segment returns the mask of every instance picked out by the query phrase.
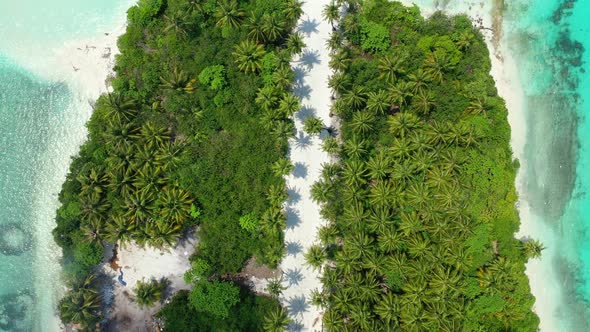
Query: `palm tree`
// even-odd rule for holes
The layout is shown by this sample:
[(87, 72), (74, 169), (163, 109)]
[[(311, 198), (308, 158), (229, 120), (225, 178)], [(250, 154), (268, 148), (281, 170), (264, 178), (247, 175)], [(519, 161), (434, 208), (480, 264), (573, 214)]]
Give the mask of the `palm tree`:
[(271, 311), (264, 317), (263, 322), (263, 328), (265, 332), (283, 332), (291, 321), (288, 317), (287, 314), (281, 306), (276, 309)]
[(324, 249), (319, 245), (312, 245), (304, 255), (306, 262), (306, 264), (315, 270), (316, 269), (321, 270), (323, 264), (326, 258), (326, 253)]
[(428, 115), (435, 106), (435, 102), (433, 93), (429, 91), (425, 92), (424, 90), (420, 90), (414, 97), (412, 102), (413, 110), (419, 114)]
[(155, 147), (157, 148), (162, 147), (165, 143), (170, 141), (170, 134), (169, 130), (165, 127), (156, 125), (154, 122), (148, 121), (142, 125), (140, 131), (140, 135), (142, 139), (142, 143), (149, 148)]
[(420, 127), (420, 122), (419, 118), (415, 115), (411, 113), (402, 112), (389, 117), (388, 121), (389, 128), (391, 133), (396, 136), (400, 137), (404, 137), (414, 130)]
[(433, 79), (439, 82), (442, 82), (444, 74), (454, 68), (454, 66), (451, 62), (450, 56), (446, 53), (442, 54), (442, 55), (436, 52), (433, 52), (429, 54), (424, 62), (424, 67), (426, 68), (426, 72), (431, 75)]
[(104, 217), (104, 213), (109, 210), (110, 206), (109, 201), (105, 200), (103, 196), (95, 192), (89, 194), (80, 196), (79, 199), (81, 207), (81, 215), (82, 219), (87, 221), (98, 220), (102, 220)]
[(424, 230), (424, 225), (418, 213), (414, 211), (402, 211), (400, 217), (401, 215), (401, 220), (399, 228), (403, 233), (406, 237), (420, 232)]
[(475, 99), (471, 101), (469, 105), (466, 109), (466, 113), (476, 115), (482, 114), (486, 115), (487, 111), (486, 99), (484, 98), (475, 98)]
[(345, 162), (343, 170), (342, 175), (347, 186), (351, 187), (355, 187), (362, 184), (366, 183), (366, 178), (365, 178), (367, 171), (364, 163), (358, 160), (351, 160)]
[(126, 198), (126, 211), (124, 215), (126, 217), (137, 223), (143, 220), (145, 220), (151, 217), (154, 207), (153, 203), (154, 201), (153, 195), (151, 192), (140, 190), (136, 190), (130, 197)]
[(306, 118), (304, 122), (304, 131), (310, 135), (319, 135), (321, 132), (325, 127), (325, 126), (322, 120), (316, 117), (311, 116), (307, 118)]
[(462, 51), (466, 50), (472, 43), (473, 41), (473, 34), (469, 31), (464, 31), (459, 34), (459, 35), (455, 43), (458, 49)]
[(326, 181), (332, 183), (336, 180), (335, 179), (339, 177), (341, 170), (341, 165), (337, 163), (323, 163), (321, 164), (322, 168), (322, 178)]
[(379, 316), (379, 318), (385, 322), (387, 326), (391, 327), (395, 327), (399, 324), (400, 304), (398, 300), (394, 294), (390, 292), (385, 293), (377, 303), (374, 308), (375, 313)]
[(343, 37), (343, 33), (338, 31), (333, 31), (329, 39), (327, 40), (325, 45), (326, 45), (331, 52), (334, 52), (338, 50), (341, 46), (344, 38)]
[(110, 243), (115, 243), (119, 242), (122, 246), (126, 243), (131, 242), (136, 226), (131, 220), (120, 215), (111, 216), (111, 221), (106, 223), (104, 239)]
[(447, 267), (448, 268), (437, 267), (432, 271), (429, 283), (429, 285), (432, 291), (437, 294), (446, 295), (450, 293), (455, 293), (459, 291), (459, 284), (462, 278), (462, 277), (457, 271)]
[(104, 170), (94, 167), (87, 172), (78, 174), (76, 180), (80, 183), (81, 187), (81, 195), (89, 195), (94, 193), (98, 194), (102, 194), (108, 182), (108, 176), (102, 171)]
[(415, 72), (409, 75), (408, 74), (409, 83), (411, 84), (412, 88), (412, 92), (415, 94), (425, 89), (432, 80), (432, 77), (425, 71), (421, 68)]
[(275, 185), (271, 185), (268, 190), (267, 194), (267, 198), (271, 205), (276, 206), (281, 206), (282, 203), (288, 198), (288, 194), (285, 186), (284, 183), (283, 184)]
[(135, 296), (135, 301), (139, 306), (144, 307), (148, 307), (159, 301), (163, 298), (165, 290), (167, 287), (167, 281), (163, 279), (159, 281), (153, 279), (148, 282), (141, 280), (137, 281), (136, 286), (134, 290)]
[(418, 208), (422, 208), (426, 207), (426, 205), (430, 203), (431, 197), (430, 192), (428, 188), (424, 183), (420, 182), (421, 183), (415, 183), (411, 184), (406, 192), (407, 194), (408, 202), (412, 204), (413, 206)]
[(164, 89), (170, 91), (183, 91), (187, 93), (192, 93), (195, 89), (193, 85), (197, 82), (194, 79), (190, 80), (187, 74), (183, 70), (179, 70), (176, 66), (172, 72), (165, 77), (160, 77), (161, 82), (160, 87)]
[(95, 290), (88, 288), (86, 289), (73, 290), (60, 301), (59, 306), (60, 318), (65, 322), (72, 322), (76, 324), (82, 324), (82, 326), (92, 329), (92, 325), (99, 319), (99, 312), (101, 304), (101, 299)]
[(277, 176), (281, 177), (285, 176), (289, 174), (294, 170), (294, 166), (291, 161), (287, 158), (284, 157), (279, 159), (271, 166), (273, 173)]
[(408, 104), (409, 99), (413, 96), (412, 87), (411, 83), (403, 81), (400, 81), (394, 84), (390, 84), (388, 90), (390, 97), (392, 103), (399, 108)]
[(389, 182), (379, 181), (376, 185), (371, 188), (369, 196), (370, 198), (370, 202), (373, 206), (380, 207), (387, 207), (391, 202), (391, 198), (394, 193), (393, 188)]
[(408, 159), (411, 155), (413, 151), (413, 147), (409, 139), (401, 137), (402, 138), (395, 138), (391, 147), (390, 146), (391, 155), (397, 158), (404, 159)]
[(246, 23), (246, 27), (247, 27), (249, 31), (247, 36), (252, 39), (252, 40), (257, 43), (263, 42), (267, 39), (263, 28), (262, 27), (262, 16), (255, 12), (251, 12), (251, 14), (248, 18)]
[(369, 230), (375, 233), (378, 233), (383, 230), (388, 230), (393, 229), (396, 223), (394, 220), (394, 215), (389, 207), (378, 207), (380, 208), (373, 207), (367, 219), (367, 222)]
[(254, 73), (259, 71), (262, 67), (262, 59), (266, 53), (263, 46), (249, 40), (244, 40), (238, 45), (232, 55), (236, 58), (235, 61), (237, 65), (240, 70), (247, 73), (251, 72)]
[(366, 90), (363, 86), (354, 85), (352, 88), (343, 94), (342, 99), (345, 105), (354, 109), (360, 109), (364, 106), (366, 99), (366, 95), (365, 90)]
[(331, 76), (329, 80), (328, 85), (331, 89), (338, 93), (342, 93), (348, 89), (349, 87), (349, 80), (348, 76), (344, 73), (336, 73)]
[(273, 297), (278, 298), (287, 287), (282, 284), (282, 277), (280, 278), (274, 278), (269, 281), (266, 287), (266, 291), (273, 296)]
[(367, 151), (367, 142), (363, 139), (358, 138), (357, 136), (354, 136), (350, 139), (344, 142), (344, 151), (350, 158), (355, 159), (360, 159)]
[(332, 2), (324, 6), (322, 13), (323, 18), (331, 24), (333, 30), (335, 29), (334, 24), (334, 22), (338, 21), (340, 16), (340, 10), (339, 5), (332, 1)]
[(310, 302), (314, 305), (321, 308), (325, 308), (327, 306), (328, 302), (328, 294), (317, 289), (313, 289), (311, 293), (310, 298)]
[(328, 202), (333, 195), (332, 194), (333, 187), (331, 183), (326, 182), (322, 180), (315, 182), (312, 186), (310, 191), (311, 193), (312, 200), (319, 203), (322, 202)]
[(99, 243), (104, 237), (104, 223), (99, 219), (91, 219), (81, 224), (80, 229), (82, 232), (86, 241), (92, 243)]
[(397, 232), (390, 227), (388, 228), (383, 228), (379, 230), (377, 239), (379, 250), (385, 254), (388, 254), (401, 249), (404, 247), (403, 237), (401, 233)]
[(390, 172), (391, 165), (392, 161), (391, 160), (384, 150), (380, 150), (377, 154), (371, 157), (370, 158), (367, 163), (367, 168), (369, 172), (369, 176), (373, 179), (378, 180), (382, 180), (386, 178)]
[(377, 92), (369, 92), (367, 95), (368, 98), (367, 103), (367, 109), (372, 112), (378, 114), (385, 114), (386, 110), (390, 107), (390, 98), (385, 90), (380, 90)]
[(374, 318), (372, 312), (369, 307), (366, 303), (353, 307), (350, 313), (351, 324), (354, 329), (358, 331), (371, 331), (371, 323)]
[(302, 6), (302, 2), (297, 0), (288, 0), (283, 11), (283, 14), (286, 20), (290, 23), (289, 25), (295, 24), (295, 23), (299, 17), (303, 14)]
[(278, 100), (277, 93), (277, 88), (272, 85), (266, 85), (259, 89), (255, 101), (262, 109), (266, 111), (273, 110), (277, 105)]
[(191, 207), (193, 201), (189, 193), (179, 188), (171, 188), (167, 186), (162, 189), (158, 202), (160, 209), (160, 214), (164, 221), (177, 223), (179, 224), (183, 224), (189, 216)]
[(264, 14), (261, 19), (261, 27), (268, 41), (273, 42), (277, 40), (282, 36), (284, 32), (283, 21), (275, 14)]
[(348, 69), (348, 67), (352, 61), (351, 56), (348, 51), (347, 49), (341, 49), (339, 48), (332, 54), (331, 59), (329, 63), (330, 68), (337, 72), (340, 71), (344, 71)]
[(375, 118), (373, 114), (366, 111), (354, 112), (351, 120), (349, 124), (352, 129), (354, 133), (362, 135), (369, 133), (373, 129), (373, 125)]
[(322, 149), (327, 153), (331, 155), (337, 155), (340, 151), (341, 148), (339, 143), (338, 142), (337, 138), (330, 136), (326, 138), (325, 138), (323, 143), (322, 144)]
[(186, 10), (189, 14), (200, 13), (203, 11), (203, 7), (202, 0), (188, 0), (186, 4)]
[(166, 25), (163, 31), (166, 32), (172, 31), (181, 36), (182, 37), (186, 37), (188, 34), (186, 28), (186, 18), (184, 14), (179, 11), (171, 13), (173, 14), (169, 16), (164, 14), (164, 18)]
[(404, 73), (403, 64), (404, 60), (400, 57), (386, 56), (379, 60), (379, 64), (378, 68), (381, 73), (380, 78), (385, 78), (388, 83), (394, 83), (398, 77), (400, 75)]
[(525, 241), (521, 241), (521, 250), (523, 251), (527, 258), (532, 259), (538, 258), (541, 257), (542, 251), (546, 249), (543, 244), (539, 241), (537, 240), (528, 239)]
[(291, 93), (285, 93), (281, 99), (278, 106), (278, 110), (284, 118), (288, 118), (297, 112), (301, 108), (300, 101), (298, 97)]
[(217, 9), (214, 16), (218, 19), (216, 25), (220, 27), (237, 28), (241, 23), (245, 15), (239, 6), (238, 2), (235, 0), (226, 0), (222, 1), (218, 1), (217, 5)]
[(287, 37), (286, 46), (287, 50), (293, 55), (298, 54), (300, 54), (302, 51), (306, 46), (303, 40), (303, 36), (300, 32), (296, 32), (294, 33), (290, 33), (288, 39)]
[(106, 94), (106, 97), (100, 97), (106, 99), (106, 119), (114, 121), (118, 121), (115, 123), (121, 123), (129, 121), (133, 118), (137, 111), (138, 105), (137, 101), (127, 96), (120, 92), (116, 91), (111, 93), (110, 92)]
[(274, 121), (274, 126), (272, 128), (271, 133), (276, 137), (280, 139), (288, 139), (294, 137), (296, 134), (296, 129), (292, 121), (288, 120), (280, 120), (275, 122)]

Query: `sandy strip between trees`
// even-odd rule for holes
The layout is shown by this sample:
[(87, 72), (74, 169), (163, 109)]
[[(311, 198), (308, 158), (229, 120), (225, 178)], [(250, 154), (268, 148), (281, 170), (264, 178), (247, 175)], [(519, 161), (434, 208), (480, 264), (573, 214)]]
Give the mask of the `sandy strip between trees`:
[(293, 173), (286, 178), (289, 196), (286, 208), (287, 214), (287, 229), (285, 233), (285, 243), (287, 247), (287, 254), (280, 267), (283, 272), (283, 284), (288, 287), (279, 298), (293, 321), (288, 330), (305, 331), (322, 331), (321, 311), (310, 303), (310, 295), (313, 289), (321, 289), (320, 273), (305, 265), (304, 254), (310, 246), (318, 242), (317, 237), (318, 228), (326, 222), (320, 217), (320, 206), (311, 200), (310, 188), (319, 178), (321, 174), (322, 164), (330, 161), (329, 156), (321, 149), (321, 137), (311, 137), (303, 132), (303, 120), (310, 116), (320, 117), (327, 126), (331, 125), (330, 113), (331, 91), (327, 84), (331, 71), (329, 66), (330, 54), (326, 43), (333, 29), (322, 17), (322, 11), (328, 0), (305, 1), (303, 5), (304, 12), (299, 22), (298, 31), (303, 34), (306, 46), (301, 55), (291, 63), (296, 74), (295, 93), (301, 98), (302, 108), (295, 114), (295, 122), (297, 129), (297, 135), (295, 139), (290, 140), (290, 158), (295, 168)]

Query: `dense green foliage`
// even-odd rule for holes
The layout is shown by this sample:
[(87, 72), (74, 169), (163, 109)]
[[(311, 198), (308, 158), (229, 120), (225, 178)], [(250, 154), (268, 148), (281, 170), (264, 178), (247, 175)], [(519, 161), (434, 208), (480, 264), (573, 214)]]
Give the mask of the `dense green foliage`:
[(265, 317), (270, 316), (266, 313), (272, 313), (279, 310), (279, 305), (277, 301), (263, 297), (256, 297), (247, 291), (242, 290), (240, 294), (240, 300), (239, 304), (232, 307), (227, 319), (220, 319), (205, 312), (198, 311), (191, 305), (189, 292), (185, 291), (181, 291), (162, 309), (158, 315), (164, 319), (165, 324), (164, 331), (262, 331), (265, 321)]
[(448, 17), (438, 12), (425, 20), (416, 8), (382, 0), (343, 1), (347, 12), (329, 42), (333, 52), (332, 67), (337, 71), (330, 79), (330, 85), (338, 95), (332, 109), (341, 119), (340, 139), (327, 138), (323, 148), (340, 159), (337, 163), (325, 165), (322, 179), (312, 187), (313, 198), (322, 203), (322, 214), (330, 223), (319, 231), (321, 244), (311, 247), (305, 256), (309, 265), (323, 269), (323, 291), (314, 293), (314, 303), (328, 307), (323, 319), (326, 329), (335, 331), (537, 331), (538, 318), (531, 310), (534, 301), (524, 271), (524, 262), (542, 251), (542, 244), (532, 241), (522, 243), (513, 236), (519, 225), (514, 184), (516, 170), (509, 144), (510, 134), (504, 102), (498, 95), (491, 77), (488, 51), (481, 35), (465, 16)]
[[(170, 247), (185, 232), (199, 226), (199, 244), (196, 254), (200, 260), (199, 272), (207, 275), (187, 279), (196, 284), (215, 283), (219, 276), (239, 272), (248, 258), (255, 256), (259, 262), (275, 267), (284, 255), (283, 234), (285, 217), (281, 205), (287, 195), (282, 175), (273, 170), (272, 165), (284, 159), (287, 151), (287, 139), (294, 134), (294, 126), (290, 117), (299, 107), (298, 99), (290, 92), (294, 76), (288, 61), (303, 48), (300, 36), (291, 32), (301, 12), (299, 3), (291, 0), (269, 0), (233, 1), (142, 0), (129, 10), (127, 32), (117, 41), (121, 53), (116, 57), (115, 76), (111, 81), (114, 92), (99, 97), (88, 125), (88, 139), (73, 162), (59, 197), (62, 204), (57, 214), (54, 238), (63, 249), (67, 275), (72, 286), (94, 271), (104, 243), (125, 243), (133, 241), (143, 246)], [(92, 320), (75, 318), (70, 321), (85, 324)], [(256, 220), (239, 221), (242, 216), (256, 216)]]

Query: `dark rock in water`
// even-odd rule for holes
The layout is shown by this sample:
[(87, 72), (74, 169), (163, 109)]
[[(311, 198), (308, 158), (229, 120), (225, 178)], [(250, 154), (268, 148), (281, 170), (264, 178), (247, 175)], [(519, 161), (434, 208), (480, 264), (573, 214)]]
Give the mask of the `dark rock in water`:
[(24, 291), (17, 293), (7, 294), (0, 297), (0, 330), (5, 331), (21, 332), (32, 330), (33, 315), (32, 310), (34, 303), (34, 299), (30, 292)]
[(0, 225), (0, 251), (2, 254), (11, 256), (20, 255), (26, 251), (30, 250), (32, 243), (32, 238), (31, 234), (24, 229), (18, 224), (14, 223)]

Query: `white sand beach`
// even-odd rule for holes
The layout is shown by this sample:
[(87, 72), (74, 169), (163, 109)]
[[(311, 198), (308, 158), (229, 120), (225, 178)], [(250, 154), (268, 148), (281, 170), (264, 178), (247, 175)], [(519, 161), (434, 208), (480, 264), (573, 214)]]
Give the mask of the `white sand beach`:
[[(148, 281), (152, 279), (159, 280), (164, 277), (170, 282), (167, 294), (168, 299), (177, 291), (190, 288), (183, 279), (183, 275), (190, 267), (189, 257), (194, 251), (197, 242), (196, 237), (192, 236), (183, 241), (179, 242), (175, 248), (162, 250), (150, 247), (142, 247), (134, 243), (118, 248), (117, 261), (112, 264), (107, 263), (103, 264), (103, 271), (113, 279), (114, 284), (110, 320), (108, 331), (136, 331), (140, 332), (157, 331), (156, 324), (153, 316), (159, 311), (163, 303), (159, 303), (149, 308), (141, 308), (133, 300), (134, 295), (133, 291), (138, 281)], [(122, 284), (118, 279), (122, 272), (122, 279), (127, 285)], [(114, 271), (113, 267), (118, 268)]]
[(311, 245), (318, 243), (316, 234), (318, 229), (324, 222), (320, 216), (320, 206), (311, 200), (310, 188), (320, 177), (322, 164), (330, 161), (329, 156), (322, 150), (320, 136), (309, 137), (303, 130), (303, 119), (312, 115), (321, 118), (326, 126), (330, 126), (332, 122), (330, 118), (331, 91), (328, 86), (328, 79), (331, 74), (329, 66), (330, 55), (326, 43), (332, 31), (330, 24), (323, 20), (321, 12), (329, 0), (307, 1), (303, 4), (304, 13), (300, 19), (297, 30), (303, 34), (306, 47), (301, 55), (292, 62), (292, 66), (296, 73), (295, 93), (301, 98), (302, 108), (295, 116), (298, 137), (290, 141), (290, 158), (295, 167), (294, 173), (286, 178), (290, 197), (286, 207), (287, 213), (287, 229), (285, 233), (285, 240), (288, 252), (281, 265), (284, 285), (288, 287), (279, 298), (293, 320), (290, 330), (305, 331), (322, 331), (321, 311), (310, 303), (310, 294), (315, 289), (321, 290), (320, 272), (311, 269), (305, 265), (304, 254)]
[(436, 10), (442, 10), (450, 14), (466, 13), (476, 25), (482, 27), (481, 31), (488, 46), (492, 65), (491, 74), (495, 80), (499, 95), (505, 100), (508, 111), (508, 120), (511, 127), (511, 142), (514, 158), (519, 160), (520, 166), (516, 179), (516, 188), (519, 196), (518, 207), (521, 224), (519, 231), (514, 237), (540, 239), (547, 248), (540, 259), (530, 260), (526, 265), (526, 273), (528, 277), (532, 293), (536, 299), (534, 310), (540, 318), (540, 331), (560, 331), (561, 329), (555, 317), (560, 305), (562, 285), (559, 284), (553, 264), (554, 259), (557, 255), (556, 241), (552, 231), (539, 222), (534, 221), (538, 219), (532, 214), (525, 189), (527, 164), (525, 156), (525, 149), (527, 137), (526, 100), (523, 86), (519, 76), (518, 65), (513, 55), (509, 42), (503, 30), (505, 26), (501, 13), (495, 13), (495, 9), (492, 1), (471, 1), (451, 2), (444, 6), (438, 7), (439, 1), (433, 0), (416, 0), (412, 1), (402, 0), (407, 5), (414, 3), (419, 5), (424, 15), (432, 14)]

